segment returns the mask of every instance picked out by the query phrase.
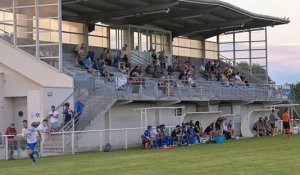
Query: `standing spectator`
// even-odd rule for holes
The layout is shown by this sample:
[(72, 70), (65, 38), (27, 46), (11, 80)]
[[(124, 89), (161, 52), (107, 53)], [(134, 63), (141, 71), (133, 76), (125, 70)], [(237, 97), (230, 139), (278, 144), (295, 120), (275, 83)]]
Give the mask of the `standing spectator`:
[[(82, 112), (84, 109), (83, 99), (81, 98), (80, 97), (76, 103), (75, 102), (74, 113), (75, 111), (74, 119), (75, 121), (74, 122), (75, 127), (79, 121), (79, 118), (82, 114)], [(76, 130), (76, 127), (75, 128)]]
[(37, 127), (37, 130), (39, 130), (41, 134), (42, 133), (49, 134), (50, 132), (49, 133), (48, 120), (46, 119), (44, 119), (42, 123)]
[[(9, 159), (11, 160), (15, 159), (13, 157), (14, 149), (15, 151), (14, 137), (16, 136), (9, 136), (7, 137), (8, 143), (9, 155)], [(17, 132), (15, 128), (15, 123), (13, 122), (11, 122), (9, 127), (6, 130), (5, 135), (17, 135)]]
[(285, 139), (285, 135), (287, 131), (288, 134), (288, 138), (290, 138), (290, 126), (289, 121), (290, 123), (290, 117), (288, 111), (288, 109), (286, 109), (282, 116), (283, 126), (283, 139)]
[(53, 106), (55, 105), (51, 106), (51, 111), (49, 113), (50, 123), (50, 127), (49, 125), (50, 129), (50, 132), (56, 132), (57, 128), (58, 128), (58, 124), (59, 112), (55, 110), (55, 106)]
[(72, 118), (73, 111), (70, 109), (69, 104), (67, 101), (64, 105), (65, 105), (65, 109), (63, 113), (64, 115), (64, 125), (66, 125)]
[(165, 69), (166, 67), (166, 61), (165, 50), (164, 50), (160, 53), (159, 57), (160, 65), (162, 69)]
[(216, 122), (215, 125), (217, 133), (217, 135), (221, 135), (221, 126), (223, 126), (223, 123), (225, 119), (226, 121), (226, 117), (219, 117)]
[(151, 57), (152, 57), (152, 61), (154, 66), (158, 65), (158, 61), (157, 56), (154, 49), (153, 49)]
[(105, 60), (108, 66), (112, 66), (112, 61), (113, 63), (112, 57), (110, 53), (110, 50), (107, 49), (106, 51)]
[(272, 113), (270, 115), (269, 120), (270, 118), (270, 123), (272, 130), (272, 136), (275, 136), (275, 127), (276, 129), (275, 123), (277, 120), (276, 115), (274, 109), (272, 109)]
[(100, 59), (102, 60), (106, 58), (106, 53), (107, 51), (106, 50), (108, 49), (104, 48), (103, 47), (103, 51), (100, 55)]
[(91, 47), (90, 48), (87, 54), (94, 63), (95, 60), (95, 53)]

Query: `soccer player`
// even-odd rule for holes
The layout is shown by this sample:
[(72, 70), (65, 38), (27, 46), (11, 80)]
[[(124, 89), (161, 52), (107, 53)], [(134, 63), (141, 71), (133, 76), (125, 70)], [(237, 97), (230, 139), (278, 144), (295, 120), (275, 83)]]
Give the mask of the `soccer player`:
[(164, 124), (160, 125), (160, 133), (163, 137), (162, 143), (163, 141), (162, 146), (165, 148), (172, 148), (173, 147), (171, 143), (171, 138), (165, 134), (165, 125)]
[(288, 138), (290, 138), (290, 127), (289, 120), (290, 122), (290, 117), (288, 113), (288, 109), (286, 109), (282, 116), (283, 126), (283, 139), (285, 139), (285, 135), (287, 131), (288, 133)]
[(150, 137), (151, 135), (152, 127), (150, 124), (147, 128), (147, 129), (144, 133), (144, 137), (143, 138), (144, 142), (149, 142), (148, 148), (152, 148), (153, 146), (154, 139)]
[(21, 139), (23, 139), (27, 138), (27, 144), (26, 146), (28, 155), (29, 155), (33, 162), (33, 164), (36, 164), (36, 161), (34, 155), (35, 154), (36, 154), (38, 158), (39, 154), (37, 150), (35, 150), (35, 147), (37, 143), (36, 132), (38, 133), (40, 141), (41, 140), (42, 140), (40, 131), (35, 128), (31, 126), (28, 126), (28, 124), (27, 120), (23, 120), (23, 127), (22, 132)]

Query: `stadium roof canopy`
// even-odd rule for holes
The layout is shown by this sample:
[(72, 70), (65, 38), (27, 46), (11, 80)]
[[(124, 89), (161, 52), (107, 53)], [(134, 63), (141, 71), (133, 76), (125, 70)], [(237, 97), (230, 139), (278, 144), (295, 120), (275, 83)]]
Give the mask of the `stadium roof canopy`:
[(226, 32), (236, 30), (240, 30), (285, 24), (291, 22), (287, 19), (274, 17), (260, 14), (256, 14), (240, 8), (229, 3), (217, 0), (108, 0), (62, 0), (62, 15), (63, 20), (86, 23), (87, 25), (99, 22), (112, 26), (126, 25), (128, 24), (141, 26), (145, 25), (158, 27), (162, 29), (168, 30), (173, 32), (173, 37), (182, 36), (188, 37), (203, 36), (205, 39)]

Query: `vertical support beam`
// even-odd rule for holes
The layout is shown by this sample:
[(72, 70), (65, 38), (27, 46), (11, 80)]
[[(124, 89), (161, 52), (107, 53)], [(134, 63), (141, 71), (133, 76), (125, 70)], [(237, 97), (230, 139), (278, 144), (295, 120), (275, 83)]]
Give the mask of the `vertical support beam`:
[(171, 56), (171, 58), (169, 58), (169, 65), (172, 65), (173, 49), (173, 43), (172, 45), (173, 38), (172, 40), (173, 37), (171, 32), (168, 33), (169, 37), (169, 48)]
[(218, 56), (218, 60), (221, 61), (220, 58), (220, 39), (218, 34), (217, 36), (217, 50)]
[(17, 20), (16, 16), (16, 12), (15, 5), (16, 5), (15, 0), (13, 0), (13, 21), (14, 19), (13, 24), (13, 42), (14, 46), (17, 46), (17, 33), (16, 35), (17, 31), (17, 24), (16, 20)]
[(235, 46), (236, 42), (235, 35), (235, 31), (233, 31), (233, 65), (235, 68), (236, 64), (236, 47)]
[(59, 43), (59, 71), (62, 72), (63, 70), (63, 59), (62, 61), (63, 54), (61, 53), (63, 53), (62, 49), (63, 51), (62, 46), (62, 5), (61, 0), (58, 0), (58, 27)]
[(249, 29), (249, 30), (249, 75), (252, 76), (252, 41), (251, 36), (252, 38), (251, 29)]
[(88, 44), (89, 46), (89, 42), (88, 38), (89, 34), (88, 30), (88, 26), (85, 26), (84, 24), (83, 29), (83, 43), (85, 43), (85, 47), (86, 51), (85, 49), (86, 53), (89, 49)]
[(206, 51), (205, 53), (206, 49), (205, 39), (204, 39), (201, 41), (202, 45), (201, 43), (202, 47), (202, 55), (203, 59), (201, 64), (204, 65), (205, 64), (206, 56)]
[(269, 83), (268, 80), (268, 46), (267, 37), (268, 39), (267, 34), (267, 27), (265, 27), (265, 52), (266, 56), (265, 54), (266, 60), (266, 83), (268, 84)]
[(149, 49), (148, 40), (148, 29), (146, 29), (146, 51), (150, 50)]
[[(35, 18), (36, 24), (36, 59), (39, 59), (39, 13), (38, 6), (39, 0), (35, 0), (35, 10), (36, 20)], [(32, 26), (31, 26), (32, 28), (34, 27)]]

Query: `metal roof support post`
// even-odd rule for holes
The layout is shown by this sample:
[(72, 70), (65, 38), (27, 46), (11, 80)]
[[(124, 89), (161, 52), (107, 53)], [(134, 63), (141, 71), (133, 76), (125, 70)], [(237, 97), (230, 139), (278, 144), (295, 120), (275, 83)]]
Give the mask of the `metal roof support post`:
[(252, 42), (251, 35), (251, 31), (249, 28), (249, 75), (252, 76)]
[(236, 50), (235, 43), (236, 45), (235, 38), (235, 31), (233, 31), (233, 65), (235, 68), (236, 64)]
[[(63, 72), (63, 55), (62, 40), (62, 5), (61, 0), (58, 0), (58, 27), (59, 43), (59, 70), (61, 72)], [(88, 42), (87, 45), (88, 47)]]
[(217, 50), (218, 56), (218, 60), (221, 61), (220, 58), (220, 42), (219, 33), (217, 36)]
[(266, 56), (265, 54), (266, 62), (266, 79), (267, 85), (269, 83), (268, 78), (268, 50), (267, 35), (267, 27), (265, 27), (265, 52)]

